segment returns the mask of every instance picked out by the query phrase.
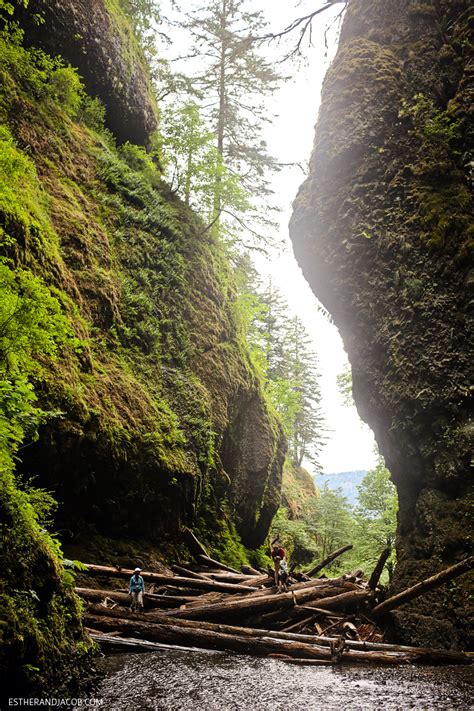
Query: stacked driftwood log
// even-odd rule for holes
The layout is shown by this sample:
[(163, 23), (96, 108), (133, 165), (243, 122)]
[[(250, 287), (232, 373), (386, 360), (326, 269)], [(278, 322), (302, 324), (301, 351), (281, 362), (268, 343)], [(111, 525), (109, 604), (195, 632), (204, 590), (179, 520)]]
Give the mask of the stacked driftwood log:
[[(240, 572), (210, 558), (199, 542), (188, 533), (188, 545), (195, 558), (195, 563), (173, 567), (172, 574), (141, 572), (147, 586), (144, 613), (131, 613), (127, 588), (81, 587), (75, 590), (86, 602), (85, 621), (91, 635), (104, 649), (146, 651), (159, 649), (166, 645), (217, 649), (264, 656), (275, 656), (289, 662), (308, 664), (333, 664), (343, 661), (393, 664), (421, 662), (426, 663), (467, 663), (472, 660), (469, 654), (441, 650), (385, 644), (383, 631), (387, 612), (473, 568), (474, 557), (453, 566), (394, 597), (385, 599), (379, 580), (384, 561), (384, 553), (368, 581), (360, 569), (334, 578), (312, 577), (351, 546), (338, 550), (305, 575), (292, 573), (288, 592), (280, 592), (275, 586), (272, 571), (261, 571), (246, 567)], [(128, 581), (133, 571), (125, 569), (87, 564), (87, 574), (99, 579)]]

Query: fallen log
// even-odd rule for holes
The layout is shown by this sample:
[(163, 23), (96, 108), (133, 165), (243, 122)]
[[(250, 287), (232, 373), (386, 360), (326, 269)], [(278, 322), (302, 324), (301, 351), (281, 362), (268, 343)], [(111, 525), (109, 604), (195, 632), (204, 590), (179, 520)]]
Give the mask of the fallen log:
[(222, 570), (232, 573), (240, 574), (240, 571), (225, 565), (219, 561), (213, 559), (207, 555), (200, 554), (196, 556), (197, 560), (208, 567), (212, 568), (216, 568)]
[(297, 632), (315, 619), (316, 615), (314, 614), (310, 616), (305, 618), (295, 623), (292, 623), (281, 628), (282, 631), (289, 632)]
[(233, 584), (249, 584), (257, 588), (261, 579), (266, 580), (268, 576), (258, 576), (223, 572), (209, 572), (204, 574), (201, 574), (204, 579), (209, 579), (221, 582), (227, 582)]
[(353, 544), (349, 544), (335, 551), (329, 555), (306, 573), (309, 577), (313, 577), (318, 572), (325, 567), (334, 560), (345, 552), (353, 548)]
[(243, 573), (250, 575), (261, 575), (263, 571), (260, 571), (248, 565), (242, 565), (241, 568)]
[[(107, 598), (123, 606), (130, 606), (131, 598), (127, 592), (123, 592), (77, 587), (73, 589), (79, 596), (88, 601), (95, 602), (101, 602)], [(190, 597), (182, 597), (145, 593), (144, 598), (144, 602), (145, 608), (176, 607), (188, 603), (194, 599)]]
[(196, 572), (187, 568), (177, 565), (172, 565), (171, 570), (175, 573), (184, 577), (198, 579), (202, 580), (206, 580), (208, 578), (204, 574)]
[[(166, 614), (170, 616), (192, 619), (210, 619), (218, 617), (227, 617), (242, 613), (252, 614), (264, 611), (281, 611), (291, 608), (295, 605), (303, 603), (308, 603), (317, 598), (319, 607), (331, 609), (342, 609), (348, 606), (352, 608), (371, 598), (373, 594), (372, 591), (356, 591), (340, 594), (336, 587), (334, 597), (327, 597), (328, 593), (327, 589), (323, 592), (320, 587), (316, 586), (312, 588), (289, 592), (277, 595), (273, 594), (260, 597), (246, 596), (239, 600), (225, 601), (218, 603), (170, 611)], [(331, 604), (331, 600), (336, 601)]]
[(372, 614), (378, 616), (386, 613), (428, 592), (437, 588), (446, 582), (467, 572), (474, 567), (474, 556), (472, 556), (424, 580), (396, 595), (389, 598), (373, 608)]
[(317, 607), (301, 606), (297, 605), (294, 609), (297, 611), (301, 610), (306, 612), (310, 611), (314, 614), (319, 614), (324, 616), (335, 617), (339, 617), (344, 620), (344, 615), (339, 614), (329, 610)]
[[(188, 647), (198, 647), (224, 650), (237, 652), (243, 654), (255, 654), (261, 656), (267, 656), (273, 653), (280, 653), (297, 658), (320, 659), (332, 659), (332, 653), (330, 648), (300, 642), (264, 637), (253, 638), (236, 634), (227, 634), (199, 628), (192, 629), (177, 625), (139, 622), (135, 620), (115, 619), (90, 615), (86, 615), (86, 623), (102, 631), (118, 631), (132, 636), (139, 635), (141, 639)], [(345, 661), (354, 662), (376, 662), (388, 664), (410, 663), (417, 660), (415, 656), (407, 653), (391, 652), (376, 652), (360, 651), (347, 649), (340, 655)]]
[(368, 584), (370, 589), (375, 590), (378, 584), (386, 562), (390, 555), (392, 550), (390, 546), (389, 546), (383, 550), (371, 575)]
[(99, 631), (86, 628), (86, 631), (93, 640), (103, 648), (111, 650), (142, 652), (159, 651), (169, 649), (171, 645), (165, 645), (154, 642), (113, 636), (111, 633), (103, 634)]
[[(321, 646), (330, 647), (337, 638), (328, 636), (306, 635), (281, 631), (271, 631), (264, 629), (256, 629), (225, 624), (172, 618), (171, 625), (191, 629), (203, 629), (213, 632), (219, 632), (230, 635), (235, 634), (248, 637), (266, 637), (279, 640), (298, 641)], [(421, 648), (410, 646), (350, 640), (345, 640), (346, 647), (358, 651), (402, 652), (415, 656), (421, 661), (428, 663), (441, 663), (464, 664), (472, 662), (472, 656), (468, 653), (451, 651), (433, 648)], [(100, 605), (88, 605), (86, 616), (119, 619), (125, 619), (121, 610), (106, 608)], [(129, 618), (132, 622), (136, 620), (148, 623), (170, 624), (170, 619), (164, 612), (154, 611), (146, 614), (135, 613)]]
[(181, 531), (181, 537), (193, 557), (201, 555), (208, 557), (209, 553), (189, 528), (183, 528)]
[[(177, 576), (167, 576), (151, 572), (143, 571), (140, 574), (146, 581), (168, 586), (190, 588), (199, 590), (203, 590), (240, 593), (257, 591), (256, 587), (218, 582), (213, 580), (188, 578)], [(114, 577), (125, 579), (130, 579), (133, 573), (133, 570), (90, 564), (86, 564), (86, 570), (80, 572), (88, 573), (92, 575)]]
[(274, 653), (267, 656), (288, 663), (303, 665), (331, 665), (334, 663), (332, 661), (328, 660), (304, 659), (291, 657), (287, 655)]
[(311, 579), (307, 581), (298, 582), (291, 585), (291, 590), (296, 591), (315, 587), (326, 588), (337, 586), (348, 590), (361, 589), (360, 585), (355, 584), (354, 579), (346, 575), (335, 578), (323, 578)]
[[(363, 603), (372, 599), (373, 599), (373, 592), (369, 590), (352, 590), (352, 591), (339, 594), (334, 596), (321, 598), (317, 602), (317, 607), (325, 609), (336, 610), (342, 610), (353, 609), (360, 606)], [(308, 607), (311, 607), (311, 601), (308, 602)]]

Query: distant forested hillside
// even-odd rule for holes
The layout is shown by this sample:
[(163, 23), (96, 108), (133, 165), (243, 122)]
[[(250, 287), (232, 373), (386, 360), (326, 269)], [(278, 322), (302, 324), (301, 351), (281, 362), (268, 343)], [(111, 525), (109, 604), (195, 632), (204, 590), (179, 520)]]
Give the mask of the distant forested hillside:
[(358, 497), (357, 486), (360, 485), (363, 478), (367, 472), (366, 470), (357, 470), (357, 471), (326, 473), (318, 473), (315, 477), (315, 483), (319, 490), (326, 484), (331, 491), (340, 488), (343, 494), (352, 506), (358, 504)]

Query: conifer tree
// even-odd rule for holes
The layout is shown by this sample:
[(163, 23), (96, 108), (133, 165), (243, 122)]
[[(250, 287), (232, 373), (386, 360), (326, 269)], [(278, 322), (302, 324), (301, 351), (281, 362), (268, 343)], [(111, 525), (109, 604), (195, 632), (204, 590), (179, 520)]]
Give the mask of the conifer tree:
[(295, 465), (301, 466), (305, 458), (315, 466), (319, 468), (319, 455), (324, 442), (324, 419), (321, 408), (321, 392), (319, 384), (319, 372), (317, 354), (312, 350), (309, 337), (302, 321), (297, 317), (293, 317), (289, 322), (286, 329), (286, 342), (285, 346), (287, 377), (296, 396), (297, 405), (292, 413), (292, 417), (289, 441), (290, 454)]
[(266, 143), (262, 137), (262, 126), (269, 118), (263, 99), (276, 89), (280, 78), (268, 60), (261, 54), (251, 37), (262, 33), (265, 25), (262, 13), (249, 8), (249, 0), (213, 0), (186, 16), (182, 23), (192, 36), (193, 50), (187, 57), (195, 64), (199, 59), (199, 69), (193, 73), (193, 87), (201, 97), (203, 111), (214, 133), (217, 156), (215, 175), (213, 217), (218, 222), (221, 212), (231, 217), (242, 227), (247, 227), (255, 235), (260, 236), (255, 229), (256, 222), (265, 228), (273, 224), (269, 216), (268, 204), (263, 214), (257, 215), (256, 209), (247, 209), (247, 215), (240, 214), (227, 202), (222, 176), (224, 168), (238, 176), (241, 185), (249, 195), (258, 195), (260, 199), (268, 199), (271, 193), (269, 185), (269, 171), (278, 169), (276, 161), (268, 153)]

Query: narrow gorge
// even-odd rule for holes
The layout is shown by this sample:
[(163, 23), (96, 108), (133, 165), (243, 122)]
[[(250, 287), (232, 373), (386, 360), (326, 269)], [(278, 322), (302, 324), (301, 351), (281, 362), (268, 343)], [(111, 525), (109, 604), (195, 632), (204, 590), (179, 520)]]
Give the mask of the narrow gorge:
[[(214, 229), (224, 211), (215, 193), (209, 221), (169, 181), (163, 126), (165, 108), (155, 94), (156, 66), (151, 67), (126, 0), (0, 0), (0, 642), (0, 687), (11, 696), (83, 693), (98, 651), (86, 629), (87, 616), (106, 627), (91, 584), (81, 600), (73, 591), (85, 563), (113, 567), (123, 579), (137, 563), (161, 580), (202, 549), (217, 567), (208, 580), (199, 569), (193, 573), (213, 605), (214, 586), (265, 596), (252, 584), (274, 585), (269, 542), (282, 502), (292, 522), (320, 495), (303, 455), (290, 463), (288, 425), (269, 394), (268, 378), (247, 331), (261, 304), (241, 300), (237, 259)], [(388, 597), (468, 558), (472, 551), (472, 419), (472, 243), (473, 12), (469, 0), (347, 0), (337, 53), (325, 77), (309, 172), (294, 202), (289, 232), (295, 255), (309, 285), (339, 330), (351, 364), (353, 393), (360, 417), (370, 426), (399, 495), (395, 577), (380, 593)], [(392, 612), (382, 626), (391, 642), (422, 646), (457, 652), (469, 648), (472, 571)], [(329, 579), (366, 605), (380, 603), (358, 570)], [(279, 595), (283, 606), (303, 605), (311, 575), (299, 572), (300, 592)], [(313, 564), (317, 544), (299, 550), (298, 566)], [(279, 603), (273, 601), (270, 613), (257, 609), (259, 621), (275, 618)], [(266, 638), (257, 648), (281, 658)], [(174, 596), (168, 589), (152, 588), (152, 598)], [(221, 154), (214, 180), (222, 187)], [(194, 588), (181, 600), (192, 609)], [(151, 624), (137, 612), (137, 627)], [(259, 334), (268, 352), (275, 346)]]

